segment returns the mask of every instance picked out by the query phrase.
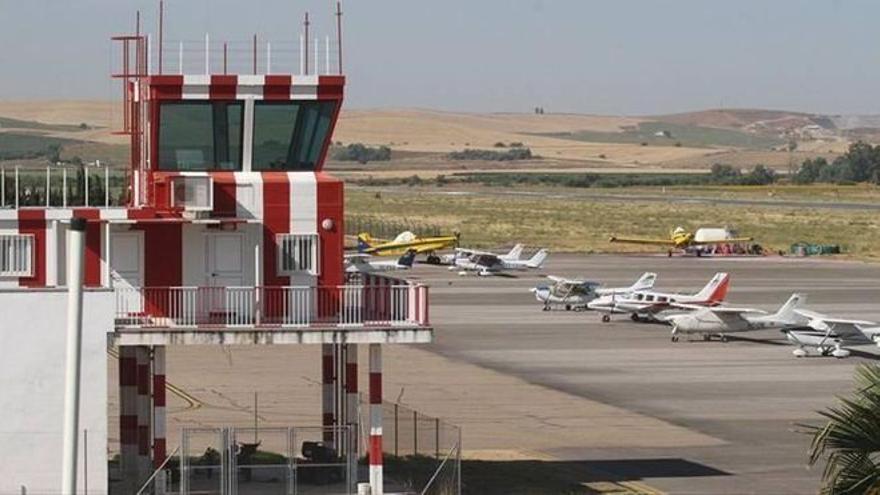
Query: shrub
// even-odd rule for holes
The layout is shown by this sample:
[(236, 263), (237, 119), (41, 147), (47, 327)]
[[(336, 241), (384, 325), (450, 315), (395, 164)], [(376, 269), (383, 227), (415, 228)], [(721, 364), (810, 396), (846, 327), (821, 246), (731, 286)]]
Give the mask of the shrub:
[(530, 148), (513, 148), (503, 151), (468, 149), (449, 153), (447, 157), (452, 160), (474, 160), (497, 161), (506, 161), (527, 160), (535, 158), (532, 154)]
[(342, 147), (333, 149), (331, 153), (331, 159), (339, 161), (356, 161), (363, 164), (373, 161), (387, 161), (391, 159), (391, 149), (386, 146), (380, 146), (376, 148), (367, 146), (360, 143), (355, 143)]

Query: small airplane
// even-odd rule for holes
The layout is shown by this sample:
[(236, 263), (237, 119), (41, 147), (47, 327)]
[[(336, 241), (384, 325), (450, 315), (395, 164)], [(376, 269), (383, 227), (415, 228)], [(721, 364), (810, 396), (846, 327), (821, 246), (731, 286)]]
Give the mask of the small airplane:
[(449, 267), (449, 270), (460, 269), (459, 275), (465, 275), (469, 272), (473, 272), (480, 276), (485, 276), (498, 275), (510, 270), (521, 271), (532, 269), (540, 269), (548, 256), (548, 251), (544, 248), (535, 253), (532, 257), (526, 260), (516, 259), (502, 259), (497, 255), (490, 253), (477, 253), (465, 258), (461, 258), (455, 259), (455, 264)]
[(345, 255), (346, 272), (351, 273), (371, 273), (398, 270), (404, 270), (412, 268), (416, 255), (415, 251), (409, 251), (397, 260), (372, 260), (372, 256), (360, 253)]
[(600, 296), (614, 294), (621, 294), (641, 290), (647, 290), (653, 287), (657, 277), (655, 273), (644, 273), (633, 285), (628, 287), (612, 288), (602, 288), (600, 283), (579, 279), (568, 279), (550, 275), (546, 278), (552, 281), (553, 285), (540, 285), (531, 289), (538, 301), (543, 303), (543, 310), (547, 311), (556, 306), (563, 306), (566, 311), (587, 309), (587, 304)]
[(457, 246), (460, 239), (460, 232), (455, 232), (450, 236), (420, 237), (409, 231), (404, 231), (390, 241), (373, 238), (369, 233), (359, 233), (358, 238), (358, 252), (378, 256), (402, 256), (413, 250), (416, 254), (426, 253), (428, 263), (439, 264), (441, 260), (436, 251)]
[[(456, 260), (463, 258), (467, 258), (471, 256), (479, 254), (490, 255), (495, 255), (494, 253), (474, 249), (460, 248), (455, 248), (454, 252), (450, 254), (441, 255), (441, 263), (453, 266), (456, 264)], [(522, 254), (524, 248), (524, 244), (516, 244), (508, 253), (496, 255), (501, 260), (506, 261), (512, 261), (519, 260)]]
[(684, 250), (694, 247), (721, 244), (733, 244), (753, 241), (752, 237), (738, 237), (727, 229), (709, 228), (701, 228), (692, 233), (680, 226), (672, 231), (668, 239), (646, 238), (631, 238), (614, 236), (610, 237), (609, 242), (635, 244), (668, 246), (668, 253), (671, 257), (672, 249)]
[(722, 342), (728, 342), (727, 334), (770, 329), (779, 329), (799, 324), (806, 320), (795, 312), (806, 299), (806, 295), (800, 294), (793, 294), (779, 309), (776, 313), (770, 314), (758, 309), (720, 306), (711, 307), (682, 304), (676, 304), (672, 306), (693, 310), (692, 312), (667, 316), (665, 320), (672, 325), (672, 341), (677, 343), (680, 334), (701, 334), (706, 341), (717, 335)]
[(723, 302), (729, 289), (730, 277), (728, 273), (716, 273), (706, 286), (695, 294), (664, 293), (651, 290), (638, 290), (621, 294), (611, 294), (602, 296), (589, 303), (587, 308), (606, 313), (602, 318), (602, 322), (610, 322), (612, 314), (630, 314), (633, 321), (663, 321), (664, 313), (676, 309), (674, 303), (698, 306), (716, 306)]
[(808, 349), (816, 349), (821, 356), (832, 356), (836, 358), (845, 358), (851, 355), (851, 351), (846, 347), (874, 344), (880, 346), (880, 323), (862, 320), (854, 320), (834, 318), (823, 314), (804, 310), (796, 310), (797, 313), (806, 318), (808, 322), (806, 326), (782, 329), (789, 341), (798, 347), (792, 353), (797, 357), (804, 357), (809, 355)]

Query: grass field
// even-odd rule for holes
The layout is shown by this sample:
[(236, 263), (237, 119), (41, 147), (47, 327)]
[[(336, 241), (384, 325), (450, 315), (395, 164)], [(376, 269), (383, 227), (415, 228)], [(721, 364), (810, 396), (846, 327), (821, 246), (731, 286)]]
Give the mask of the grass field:
[(675, 203), (641, 200), (635, 194), (631, 203), (553, 197), (549, 195), (519, 197), (445, 194), (436, 190), (408, 190), (378, 193), (367, 188), (347, 191), (347, 210), (351, 215), (366, 214), (379, 218), (429, 221), (451, 230), (460, 229), (464, 245), (476, 247), (500, 247), (522, 242), (533, 248), (546, 247), (556, 251), (577, 252), (664, 251), (660, 248), (611, 244), (607, 240), (612, 235), (646, 236), (664, 238), (675, 225), (690, 228), (724, 226), (737, 229), (743, 235), (753, 236), (758, 243), (771, 250), (787, 250), (792, 243), (799, 241), (840, 244), (849, 258), (880, 260), (880, 215), (875, 211), (838, 210), (766, 206), (711, 206), (704, 204)]

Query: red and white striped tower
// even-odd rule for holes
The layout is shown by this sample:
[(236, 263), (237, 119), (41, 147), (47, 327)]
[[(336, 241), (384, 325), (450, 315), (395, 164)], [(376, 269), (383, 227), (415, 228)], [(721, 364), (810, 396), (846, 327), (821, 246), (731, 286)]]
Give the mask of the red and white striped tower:
[(151, 403), (150, 390), (150, 364), (149, 347), (137, 345), (136, 350), (137, 374), (137, 428), (138, 482), (144, 481), (151, 471), (150, 442)]
[(383, 495), (383, 461), (382, 457), (383, 449), (382, 445), (383, 423), (382, 398), (382, 369), (381, 344), (369, 344), (369, 387), (370, 409), (370, 431), (369, 468), (371, 491), (371, 495)]
[(335, 419), (334, 414), (334, 353), (333, 351), (334, 345), (330, 344), (322, 344), (322, 424), (324, 428), (323, 437), (325, 444), (332, 447), (333, 441), (333, 428)]
[[(158, 469), (165, 460), (167, 447), (166, 435), (166, 346), (155, 346), (153, 350), (153, 432), (153, 470)], [(164, 476), (160, 474), (155, 485), (157, 494), (164, 494), (165, 481)]]
[(138, 451), (137, 437), (138, 421), (138, 393), (136, 347), (123, 346), (118, 348), (119, 388), (119, 428), (121, 467), (125, 480), (133, 480), (137, 473)]

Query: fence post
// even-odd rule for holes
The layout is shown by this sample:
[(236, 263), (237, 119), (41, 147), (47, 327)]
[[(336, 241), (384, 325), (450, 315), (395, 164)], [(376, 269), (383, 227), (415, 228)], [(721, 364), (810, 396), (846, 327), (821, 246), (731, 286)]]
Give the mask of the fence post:
[[(105, 176), (105, 207), (110, 207), (110, 191), (109, 187), (110, 183), (109, 178), (109, 167), (105, 166), (104, 168)], [(160, 49), (161, 51), (161, 46)]]
[(48, 165), (46, 168), (46, 188), (45, 186), (46, 204), (47, 209), (50, 205), (50, 197), (51, 173)]
[(439, 431), (440, 427), (440, 422), (439, 418), (435, 418), (435, 457), (439, 459), (440, 457), (440, 435)]
[(67, 169), (62, 167), (62, 207), (67, 208)]
[(395, 457), (399, 457), (399, 411), (399, 404), (395, 403), (394, 406), (394, 451)]
[(5, 207), (5, 167), (0, 167), (0, 207)]
[(19, 173), (19, 168), (20, 167), (16, 166), (15, 171), (15, 208), (18, 209), (20, 200), (19, 197), (19, 188), (20, 184)]
[(414, 449), (413, 455), (416, 456), (418, 455), (418, 415), (417, 411), (413, 411), (414, 436), (413, 451)]

